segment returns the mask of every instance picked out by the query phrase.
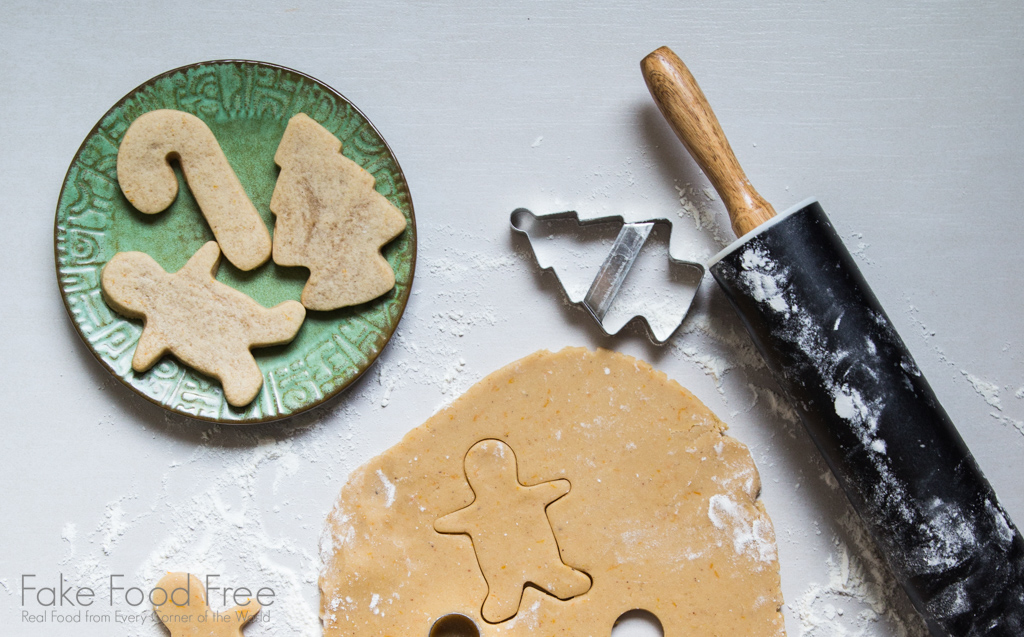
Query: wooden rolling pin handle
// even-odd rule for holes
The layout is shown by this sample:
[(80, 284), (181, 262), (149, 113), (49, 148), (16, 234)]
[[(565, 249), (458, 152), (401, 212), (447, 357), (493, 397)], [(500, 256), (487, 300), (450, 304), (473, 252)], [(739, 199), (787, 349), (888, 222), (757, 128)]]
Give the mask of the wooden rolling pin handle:
[(662, 113), (722, 198), (729, 214), (733, 229), (738, 238), (776, 215), (772, 206), (758, 194), (746, 177), (717, 119), (701, 89), (681, 59), (669, 47), (661, 47), (644, 58), (641, 63), (641, 68), (649, 90)]

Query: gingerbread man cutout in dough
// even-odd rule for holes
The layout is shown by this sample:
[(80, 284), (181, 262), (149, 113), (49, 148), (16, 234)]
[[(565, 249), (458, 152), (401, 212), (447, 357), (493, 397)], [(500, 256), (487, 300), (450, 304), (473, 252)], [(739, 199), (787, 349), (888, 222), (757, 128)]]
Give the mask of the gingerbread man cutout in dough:
[(297, 301), (286, 301), (268, 310), (243, 293), (215, 280), (214, 276), (219, 265), (220, 251), (217, 242), (207, 242), (177, 273), (169, 274), (151, 257), (141, 252), (119, 252), (104, 267), (101, 278), (102, 289), (106, 299), (115, 310), (126, 316), (143, 319), (144, 327), (131, 365), (136, 372), (145, 372), (167, 353), (172, 353), (184, 363), (221, 381), (227, 402), (236, 407), (244, 406), (253, 400), (262, 387), (263, 376), (249, 348), (287, 343), (293, 339), (305, 319), (305, 309)]
[(395, 287), (395, 276), (391, 267), (381, 254), (381, 247), (400, 235), (407, 225), (404, 215), (375, 189), (375, 178), (356, 163), (342, 155), (340, 140), (307, 115), (299, 113), (290, 119), (274, 158), (281, 170), (269, 207), (276, 216), (273, 244), (273, 260), (280, 265), (308, 267), (311, 274), (301, 296), (303, 306), (315, 310), (330, 310), (363, 303), (378, 297)]
[(545, 510), (548, 505), (569, 492), (571, 483), (563, 479), (527, 486), (519, 483), (515, 454), (509, 446), (499, 440), (484, 440), (474, 445), (465, 456), (466, 477), (476, 496), (474, 502), (467, 507), (437, 519), (433, 527), (440, 533), (470, 535), (482, 573), (488, 585), (488, 593), (482, 608), (482, 618), (491, 623), (501, 623), (517, 614), (525, 584), (530, 583), (563, 600), (583, 594), (591, 588), (591, 577), (562, 562), (556, 540)]
[(209, 609), (206, 598), (206, 592), (199, 578), (187, 573), (169, 572), (159, 582), (153, 592), (154, 610), (158, 618), (166, 626), (172, 637), (242, 637), (242, 625), (250, 621), (262, 607), (257, 601), (249, 599), (245, 605), (239, 605), (224, 611), (216, 612)]

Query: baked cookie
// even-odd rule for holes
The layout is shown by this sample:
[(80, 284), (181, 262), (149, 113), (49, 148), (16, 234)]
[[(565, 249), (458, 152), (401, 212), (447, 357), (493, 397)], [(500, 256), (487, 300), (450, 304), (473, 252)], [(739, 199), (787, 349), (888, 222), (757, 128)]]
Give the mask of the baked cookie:
[(275, 155), (275, 161), (281, 170), (270, 204), (271, 211), (276, 215), (273, 245), (273, 260), (281, 266), (306, 266), (311, 274), (301, 296), (304, 307), (315, 310), (330, 310), (367, 302), (391, 290), (395, 283), (394, 271), (380, 253), (381, 247), (398, 236), (406, 228), (406, 220), (399, 210), (374, 189), (375, 180), (371, 174), (341, 154), (341, 141), (304, 113), (291, 118)]
[(292, 340), (303, 323), (306, 310), (297, 301), (286, 301), (268, 310), (243, 293), (215, 280), (220, 253), (217, 242), (208, 242), (177, 272), (169, 275), (152, 257), (140, 252), (117, 253), (102, 269), (101, 286), (106, 301), (118, 312), (128, 317), (144, 319), (144, 328), (133, 357), (132, 366), (136, 372), (144, 372), (166, 354), (171, 353), (186, 364), (221, 381), (227, 402), (236, 407), (244, 406), (255, 398), (263, 384), (263, 376), (249, 348), (283, 344)]
[(702, 635), (784, 636), (779, 570), (773, 527), (759, 499), (760, 480), (748, 448), (724, 433), (726, 426), (690, 393), (640, 360), (612, 352), (567, 349), (557, 353), (538, 352), (491, 374), (398, 443), (351, 474), (329, 519), (322, 541), (321, 610), (325, 635), (428, 635), (436, 624), (455, 627), (460, 635), (608, 635), (621, 613), (646, 608), (661, 621), (666, 637)]
[(271, 254), (272, 244), (268, 230), (251, 202), (208, 126), (198, 117), (181, 111), (162, 109), (143, 114), (134, 120), (125, 133), (118, 150), (117, 163), (118, 182), (126, 198), (138, 210), (147, 214), (159, 213), (171, 205), (177, 196), (178, 182), (170, 163), (170, 159), (177, 159), (191, 191), (227, 259), (240, 270), (251, 270), (266, 262)]
[(151, 598), (154, 603), (154, 612), (170, 633), (171, 637), (242, 637), (242, 626), (251, 620), (260, 610), (261, 606), (257, 601), (249, 599), (245, 605), (239, 605), (225, 611), (212, 611), (207, 604), (205, 588), (199, 578), (191, 574), (178, 572), (168, 572), (159, 582), (151, 593)]

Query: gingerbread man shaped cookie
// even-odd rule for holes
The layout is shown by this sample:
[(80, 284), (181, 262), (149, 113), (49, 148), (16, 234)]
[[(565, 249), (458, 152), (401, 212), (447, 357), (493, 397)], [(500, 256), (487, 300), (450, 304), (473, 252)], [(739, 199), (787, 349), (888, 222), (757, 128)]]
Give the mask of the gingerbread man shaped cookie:
[(169, 572), (161, 579), (152, 593), (155, 614), (167, 628), (172, 637), (242, 637), (242, 626), (251, 620), (261, 609), (261, 605), (256, 601), (251, 599), (245, 604), (223, 611), (212, 611), (207, 604), (206, 592), (199, 578), (191, 574), (178, 572)]
[(268, 310), (243, 293), (215, 280), (214, 275), (219, 264), (220, 250), (216, 242), (207, 242), (177, 273), (169, 274), (151, 257), (141, 252), (117, 253), (102, 270), (101, 285), (105, 298), (114, 309), (125, 316), (144, 319), (144, 328), (132, 361), (135, 372), (145, 372), (167, 353), (173, 354), (186, 364), (221, 381), (227, 402), (235, 407), (247, 405), (260, 391), (264, 380), (249, 348), (287, 343), (293, 339), (305, 319), (305, 309), (297, 301), (286, 301)]

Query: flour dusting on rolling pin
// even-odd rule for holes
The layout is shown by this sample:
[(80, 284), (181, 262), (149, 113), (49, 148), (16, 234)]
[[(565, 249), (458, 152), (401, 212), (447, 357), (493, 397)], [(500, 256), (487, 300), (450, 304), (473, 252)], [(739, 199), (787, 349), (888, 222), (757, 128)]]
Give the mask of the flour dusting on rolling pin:
[(818, 203), (811, 199), (778, 216), (748, 182), (700, 88), (675, 53), (663, 46), (640, 63), (648, 86), (664, 115), (722, 197), (739, 238), (708, 264), (794, 408), (932, 633), (938, 637), (1024, 636), (1024, 540), (999, 504), (994, 493)]

